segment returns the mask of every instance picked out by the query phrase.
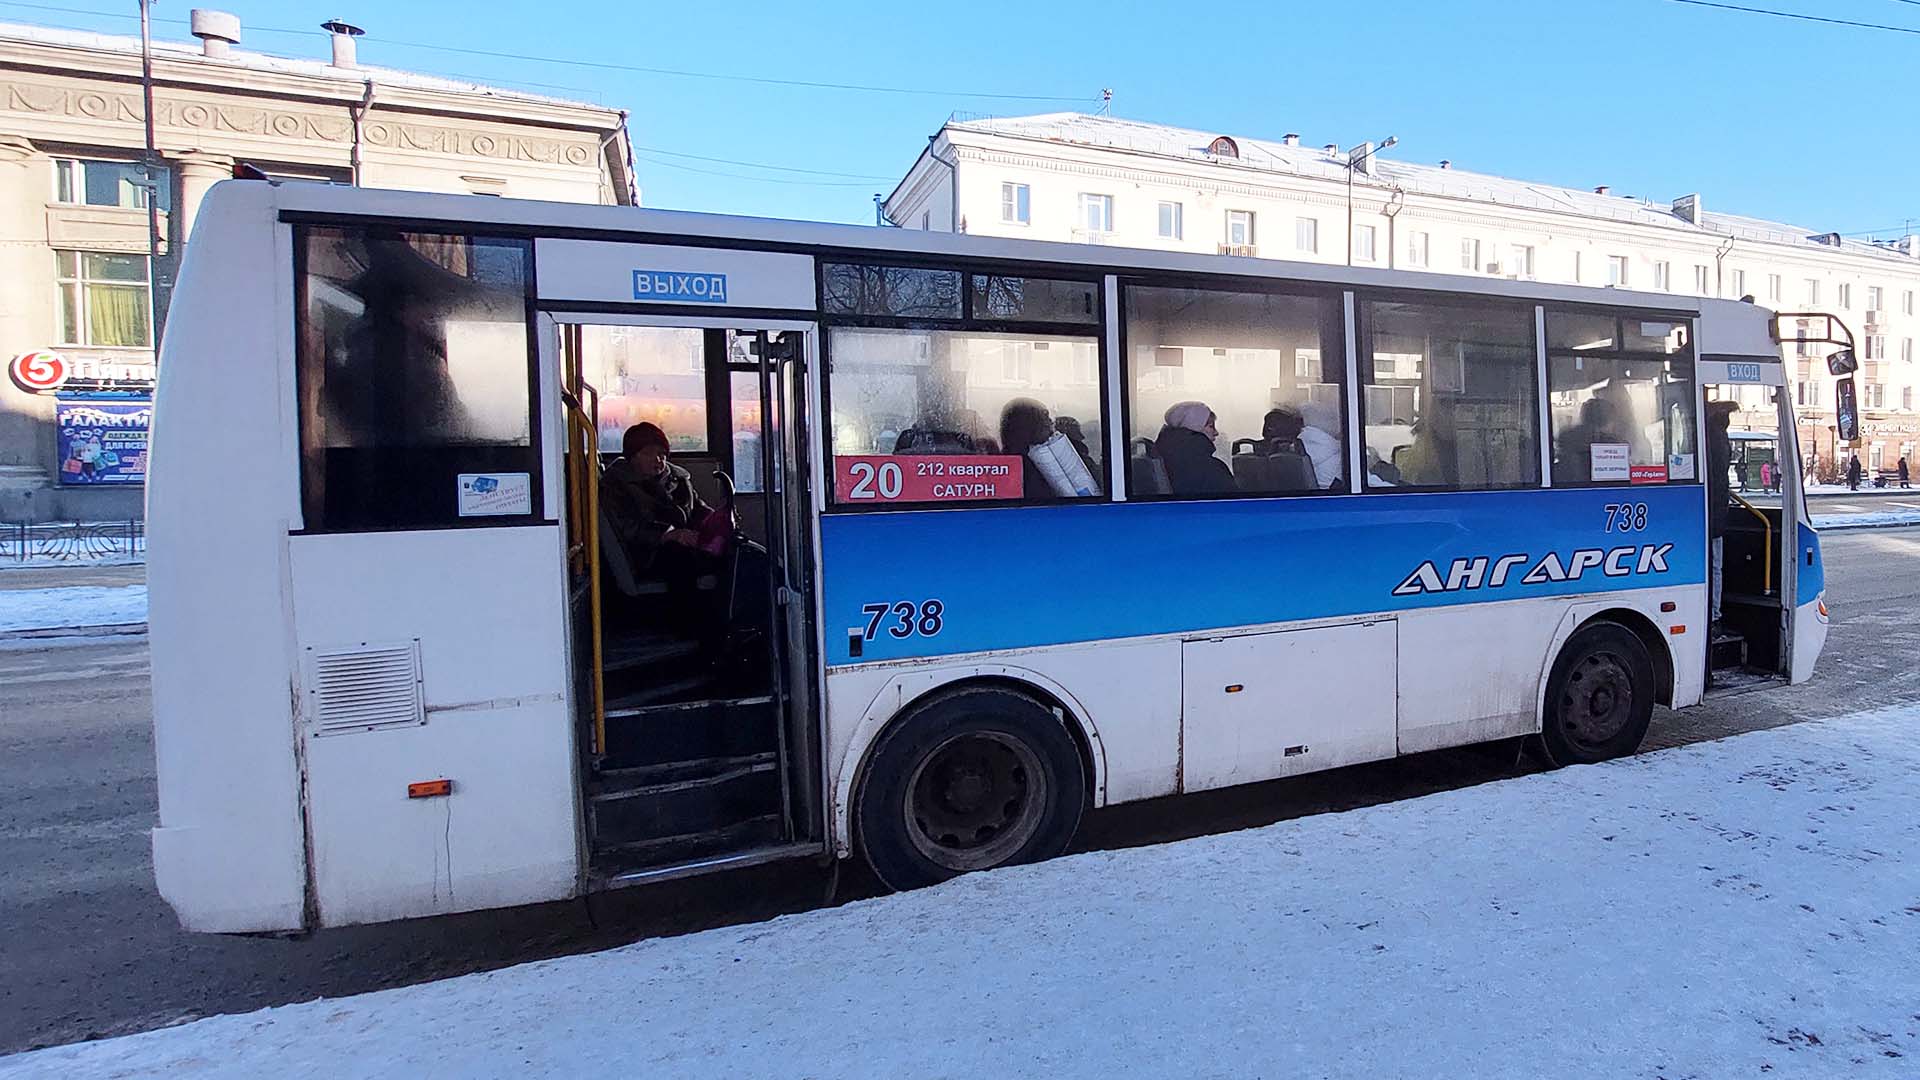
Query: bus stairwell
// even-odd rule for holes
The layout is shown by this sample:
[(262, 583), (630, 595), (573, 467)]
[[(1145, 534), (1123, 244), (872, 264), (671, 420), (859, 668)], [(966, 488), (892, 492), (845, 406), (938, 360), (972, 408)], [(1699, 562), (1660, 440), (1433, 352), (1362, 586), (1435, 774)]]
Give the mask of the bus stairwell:
[[(559, 325), (568, 406), (581, 412), (567, 446), (574, 611), (590, 884), (600, 888), (630, 884), (747, 855), (786, 851), (795, 840), (782, 672), (787, 661), (777, 618), (779, 523), (765, 494), (736, 491), (734, 471), (765, 477), (770, 463), (692, 453), (671, 455), (676, 475), (697, 490), (695, 506), (709, 507), (716, 520), (697, 523), (702, 536), (697, 553), (635, 550), (620, 514), (617, 472), (634, 466), (604, 463), (611, 449), (600, 444), (601, 431), (619, 432), (622, 423), (576, 404), (603, 405), (588, 376), (595, 368), (596, 331), (604, 327)], [(768, 440), (743, 440), (751, 454)], [(645, 335), (647, 328), (631, 327), (622, 336)]]

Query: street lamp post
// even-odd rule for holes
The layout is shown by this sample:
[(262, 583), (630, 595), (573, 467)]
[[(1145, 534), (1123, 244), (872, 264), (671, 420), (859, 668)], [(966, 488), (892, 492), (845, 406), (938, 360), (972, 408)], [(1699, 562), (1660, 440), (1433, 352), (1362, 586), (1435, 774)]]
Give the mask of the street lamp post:
[(1347, 226), (1346, 263), (1350, 268), (1353, 264), (1354, 228), (1353, 178), (1358, 168), (1376, 152), (1397, 145), (1397, 137), (1390, 135), (1376, 147), (1370, 143), (1364, 143), (1347, 151), (1345, 159), (1347, 174)]
[(147, 271), (148, 279), (149, 329), (156, 358), (158, 354), (161, 323), (157, 293), (158, 262), (160, 241), (158, 200), (159, 186), (156, 169), (157, 159), (154, 118), (150, 12), (151, 0), (139, 0), (141, 41), (142, 81), (145, 145), (142, 167), (147, 208), (149, 261)]

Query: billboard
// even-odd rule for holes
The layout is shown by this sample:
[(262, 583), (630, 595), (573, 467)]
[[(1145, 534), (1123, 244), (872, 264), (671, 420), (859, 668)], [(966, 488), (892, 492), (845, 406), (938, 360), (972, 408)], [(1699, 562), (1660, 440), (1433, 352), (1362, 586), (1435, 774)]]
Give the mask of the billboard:
[(149, 428), (153, 409), (151, 400), (143, 395), (62, 395), (55, 403), (60, 484), (69, 486), (142, 485), (146, 477)]

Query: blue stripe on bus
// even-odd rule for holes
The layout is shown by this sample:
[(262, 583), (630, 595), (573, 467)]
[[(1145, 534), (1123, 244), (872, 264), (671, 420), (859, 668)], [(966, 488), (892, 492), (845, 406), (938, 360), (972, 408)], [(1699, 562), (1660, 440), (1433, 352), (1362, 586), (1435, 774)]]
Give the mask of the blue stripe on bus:
[(1170, 633), (1540, 596), (1573, 595), (1705, 581), (1704, 493), (1700, 485), (1214, 501), (1131, 503), (829, 515), (821, 523), (826, 660), (835, 665)]

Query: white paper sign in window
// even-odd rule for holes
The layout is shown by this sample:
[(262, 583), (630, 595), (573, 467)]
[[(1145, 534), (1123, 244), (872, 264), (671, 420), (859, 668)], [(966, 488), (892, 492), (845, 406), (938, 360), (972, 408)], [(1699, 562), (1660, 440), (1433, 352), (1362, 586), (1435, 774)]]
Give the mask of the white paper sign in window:
[(492, 516), (526, 516), (532, 513), (532, 493), (530, 473), (459, 474), (457, 478), (458, 490), (458, 516), (463, 517)]
[(1631, 478), (1630, 447), (1625, 443), (1592, 443), (1591, 448), (1591, 481), (1627, 481)]

